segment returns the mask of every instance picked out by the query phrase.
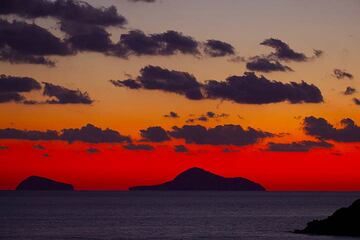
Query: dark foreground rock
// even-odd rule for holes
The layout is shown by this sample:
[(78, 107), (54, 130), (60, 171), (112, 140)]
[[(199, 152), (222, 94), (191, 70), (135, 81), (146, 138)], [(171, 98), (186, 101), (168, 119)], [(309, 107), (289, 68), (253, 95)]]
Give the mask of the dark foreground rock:
[(360, 199), (353, 203), (350, 207), (346, 208), (342, 208), (338, 210), (331, 216), (323, 220), (315, 220), (307, 224), (307, 227), (303, 230), (296, 230), (295, 233), (309, 234), (318, 235), (322, 235), (345, 236), (355, 236), (360, 237)]
[(49, 179), (41, 177), (35, 176), (31, 176), (22, 181), (17, 187), (16, 190), (19, 191), (73, 191), (74, 187), (70, 184), (63, 183), (59, 182)]
[(220, 176), (214, 174), (199, 168), (192, 168), (180, 174), (173, 180), (159, 185), (149, 186), (140, 186), (132, 187), (128, 190), (135, 191), (147, 190), (162, 191), (225, 191), (266, 191), (264, 187), (257, 183), (251, 181), (247, 179), (238, 177), (236, 178), (227, 178)]

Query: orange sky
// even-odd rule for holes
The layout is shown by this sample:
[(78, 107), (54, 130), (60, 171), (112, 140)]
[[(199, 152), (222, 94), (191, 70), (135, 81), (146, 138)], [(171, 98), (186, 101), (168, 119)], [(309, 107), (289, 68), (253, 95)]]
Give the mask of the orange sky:
[[(139, 70), (148, 65), (160, 66), (167, 69), (192, 73), (202, 83), (211, 79), (222, 81), (233, 75), (242, 75), (246, 71), (245, 62), (230, 62), (228, 57), (218, 58), (185, 56), (180, 54), (173, 56), (133, 56), (126, 60), (92, 52), (85, 52), (72, 56), (62, 57), (56, 56), (52, 57), (58, 64), (53, 68), (28, 64), (12, 64), (0, 61), (0, 74), (31, 77), (40, 82), (47, 82), (87, 92), (95, 102), (90, 105), (69, 104), (65, 105), (41, 104), (29, 105), (13, 103), (0, 104), (0, 129), (9, 128), (36, 130), (78, 128), (90, 123), (102, 128), (111, 128), (136, 140), (140, 139), (139, 130), (152, 126), (160, 126), (168, 130), (173, 126), (183, 126), (191, 114), (199, 116), (209, 111), (229, 114), (229, 117), (198, 124), (210, 127), (226, 124), (234, 124), (270, 132), (275, 134), (288, 133), (284, 136), (268, 139), (256, 144), (243, 147), (187, 144), (190, 153), (175, 153), (173, 149), (174, 141), (156, 144), (153, 152), (123, 150), (122, 144), (90, 144), (78, 142), (71, 144), (59, 141), (31, 141), (2, 139), (0, 145), (7, 149), (0, 149), (0, 189), (13, 189), (19, 181), (30, 175), (39, 175), (73, 183), (78, 190), (122, 190), (134, 185), (158, 183), (172, 178), (181, 171), (195, 165), (225, 176), (242, 176), (261, 183), (270, 190), (338, 190), (343, 191), (360, 190), (360, 142), (341, 143), (330, 140), (334, 147), (329, 149), (315, 149), (305, 153), (285, 152), (279, 153), (266, 151), (266, 143), (271, 142), (289, 142), (316, 139), (305, 134), (302, 128), (303, 118), (309, 116), (322, 117), (339, 129), (339, 122), (345, 118), (351, 118), (360, 126), (360, 107), (352, 102), (353, 97), (360, 98), (359, 92), (352, 96), (344, 96), (343, 91), (349, 86), (360, 90), (359, 76), (360, 36), (360, 5), (358, 1), (323, 0), (317, 1), (235, 1), (200, 0), (185, 4), (176, 0), (165, 0), (154, 3), (134, 3), (112, 0), (88, 0), (95, 6), (116, 6), (119, 13), (125, 16), (129, 23), (124, 28), (108, 27), (114, 41), (122, 34), (132, 29), (140, 29), (146, 33), (157, 33), (174, 29), (201, 41), (213, 38), (232, 43), (239, 56), (246, 57), (270, 53), (271, 49), (258, 44), (269, 37), (281, 39), (294, 49), (311, 57), (313, 49), (321, 49), (324, 53), (323, 57), (305, 62), (291, 62), (287, 63), (295, 72), (256, 73), (284, 83), (304, 80), (320, 88), (324, 99), (324, 103), (291, 104), (286, 102), (260, 105), (234, 103), (229, 101), (213, 100), (190, 101), (181, 95), (158, 91), (117, 88), (109, 83), (110, 79), (123, 80), (129, 75), (134, 78), (139, 75)], [(35, 24), (48, 28), (58, 36), (63, 37), (56, 24), (56, 19), (34, 19)], [(332, 70), (336, 68), (349, 71), (355, 77), (351, 80), (334, 78)], [(39, 90), (25, 95), (32, 99), (44, 99)], [(163, 117), (171, 111), (177, 112), (181, 118), (171, 119)], [(90, 154), (85, 151), (90, 147), (98, 148), (100, 153)], [(223, 153), (223, 148), (233, 148), (235, 152)], [(44, 146), (45, 150), (34, 149), (36, 143)], [(11, 20), (13, 16), (2, 17)]]

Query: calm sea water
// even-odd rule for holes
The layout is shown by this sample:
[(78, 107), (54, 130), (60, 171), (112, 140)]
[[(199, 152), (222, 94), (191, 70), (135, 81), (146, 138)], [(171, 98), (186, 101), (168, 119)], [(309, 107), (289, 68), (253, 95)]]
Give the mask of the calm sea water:
[(329, 215), (337, 208), (351, 204), (354, 200), (360, 198), (360, 193), (283, 193), (219, 192), (54, 192), (0, 192), (0, 239), (19, 240), (62, 240), (77, 239), (100, 240), (120, 240), (127, 239), (131, 240), (162, 239), (176, 240), (185, 239), (247, 240), (249, 239), (302, 240), (315, 239), (322, 240), (352, 239), (339, 237), (320, 237), (301, 235), (290, 233), (295, 229), (303, 228), (307, 222), (315, 218), (322, 218)]

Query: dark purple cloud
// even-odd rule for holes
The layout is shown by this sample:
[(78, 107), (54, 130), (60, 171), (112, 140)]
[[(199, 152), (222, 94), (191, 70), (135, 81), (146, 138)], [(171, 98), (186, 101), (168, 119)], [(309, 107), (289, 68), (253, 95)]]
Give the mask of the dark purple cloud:
[(354, 121), (348, 118), (341, 121), (343, 128), (336, 128), (323, 118), (318, 118), (311, 116), (304, 119), (304, 129), (307, 134), (318, 138), (324, 140), (333, 140), (339, 142), (360, 142), (360, 127), (356, 125)]
[(10, 64), (27, 64), (44, 65), (49, 67), (53, 67), (55, 66), (55, 62), (46, 57), (42, 56), (26, 55), (24, 55), (8, 47), (3, 47), (0, 51), (0, 61), (12, 63)]
[(307, 152), (315, 148), (329, 148), (333, 147), (333, 145), (324, 141), (300, 141), (302, 142), (282, 143), (276, 143), (270, 142), (268, 145), (268, 151), (279, 152)]
[(9, 22), (4, 20), (0, 20), (0, 46), (2, 49), (5, 45), (9, 47), (20, 54), (27, 55), (68, 55), (70, 52), (66, 44), (45, 29), (41, 27), (34, 24), (30, 24), (23, 22), (17, 21)]
[(7, 92), (28, 92), (41, 89), (41, 86), (39, 82), (32, 78), (26, 77), (9, 76), (5, 75), (0, 75), (0, 93)]
[(143, 87), (141, 83), (138, 81), (131, 79), (128, 79), (124, 80), (110, 80), (110, 81), (114, 86), (119, 87), (126, 87), (130, 89), (139, 89)]
[(26, 100), (25, 97), (20, 94), (21, 93), (28, 92), (41, 89), (41, 87), (40, 83), (35, 80), (35, 79), (27, 77), (20, 77), (12, 76), (0, 75), (0, 103), (15, 102), (22, 102)]
[(102, 27), (94, 25), (86, 24), (82, 24), (77, 22), (61, 21), (61, 30), (66, 33), (67, 37), (66, 38), (66, 42), (69, 43), (74, 51), (92, 51), (105, 53), (110, 50), (112, 46), (112, 42), (110, 38), (110, 34)]
[(191, 125), (186, 125), (180, 128), (175, 126), (169, 133), (172, 137), (179, 139), (183, 139), (187, 142), (185, 143), (194, 144), (225, 145), (243, 146), (257, 143), (261, 139), (274, 136), (273, 134), (259, 130), (256, 130), (252, 128), (244, 129), (238, 125), (220, 125), (213, 128), (208, 128), (208, 129), (203, 126), (199, 125), (189, 126)]
[(147, 144), (130, 144), (122, 146), (127, 150), (132, 151), (153, 151), (156, 149), (152, 146)]
[(289, 67), (287, 66), (282, 64), (278, 61), (277, 60), (273, 60), (266, 58), (256, 57), (247, 62), (246, 67), (248, 70), (262, 72), (268, 72), (281, 71), (279, 72), (294, 71)]
[(4, 129), (0, 129), (0, 139), (8, 139), (31, 140), (35, 141), (46, 140), (61, 140), (70, 142), (70, 143), (78, 141), (90, 143), (118, 143), (131, 142), (130, 138), (122, 135), (118, 132), (110, 129), (102, 129), (90, 124), (88, 124), (81, 128), (68, 129), (64, 129), (60, 131), (50, 130), (45, 131), (29, 130), (22, 130), (10, 128)]
[(140, 130), (140, 133), (144, 141), (155, 142), (164, 142), (170, 140), (170, 137), (169, 137), (167, 132), (161, 127), (157, 126), (153, 127), (150, 127), (146, 129), (142, 130)]
[(344, 95), (351, 95), (355, 93), (356, 93), (356, 89), (349, 86), (349, 88), (348, 86), (344, 92)]
[(0, 15), (13, 14), (28, 18), (49, 17), (53, 17), (61, 20), (74, 21), (83, 23), (107, 26), (121, 26), (126, 24), (126, 19), (122, 16), (118, 14), (117, 10), (114, 6), (97, 8), (84, 1), (74, 0), (57, 0), (53, 1), (47, 0), (1, 0), (0, 11)]
[(291, 49), (289, 45), (286, 43), (278, 39), (272, 38), (270, 38), (265, 40), (260, 44), (262, 45), (270, 47), (274, 49), (276, 51), (269, 55), (279, 60), (303, 62), (308, 60), (309, 59), (304, 53), (296, 52), (295, 50)]
[(209, 99), (220, 99), (233, 101), (237, 103), (256, 104), (262, 104), (275, 103), (287, 101), (291, 103), (319, 103), (323, 102), (323, 97), (319, 88), (312, 84), (309, 84), (303, 81), (300, 83), (293, 82), (287, 83), (283, 83), (279, 81), (270, 80), (262, 76), (258, 77), (252, 72), (245, 72), (243, 76), (232, 76), (223, 81), (210, 80), (203, 84), (199, 82), (194, 76), (189, 73), (165, 69), (157, 66), (148, 66), (140, 70), (141, 74), (136, 80), (112, 81), (113, 84), (118, 87), (125, 87), (135, 89), (140, 89), (159, 90), (181, 94), (192, 100)]
[(104, 129), (104, 130), (95, 126), (91, 124), (87, 124), (87, 125), (81, 128), (67, 129), (63, 129), (59, 138), (59, 139), (70, 142), (70, 143), (78, 141), (82, 142), (93, 143), (118, 143), (131, 142), (131, 139), (127, 136), (122, 135), (118, 132), (111, 129)]
[(334, 76), (338, 79), (353, 79), (353, 75), (351, 73), (344, 71), (346, 70), (334, 69), (333, 74), (334, 72)]
[(61, 40), (45, 29), (34, 24), (29, 24), (24, 22), (16, 21), (10, 22), (0, 19), (0, 61), (7, 61), (11, 63), (22, 63), (41, 64), (49, 66), (54, 66), (54, 62), (44, 56), (57, 55), (63, 56), (72, 54), (72, 52), (66, 43)]
[(121, 57), (127, 57), (133, 55), (141, 56), (142, 55), (161, 55), (166, 56), (178, 54), (178, 53), (194, 55), (199, 55), (199, 51), (198, 49), (199, 43), (190, 36), (187, 36), (179, 32), (173, 31), (168, 31), (163, 33), (147, 35), (143, 32), (139, 30), (133, 30), (120, 36), (120, 41), (113, 46), (112, 54)]
[(233, 101), (237, 103), (256, 104), (262, 104), (275, 103), (287, 101), (294, 104), (297, 103), (319, 103), (323, 102), (323, 98), (320, 89), (313, 84), (309, 84), (303, 81), (300, 83), (292, 82), (288, 83), (284, 83), (267, 79), (263, 76), (258, 77), (253, 72), (245, 72), (244, 76), (232, 76), (227, 78), (225, 82), (221, 82), (213, 80), (207, 81), (206, 85), (204, 85), (205, 92), (207, 93), (207, 98), (214, 99), (224, 99)]
[(57, 131), (50, 130), (46, 131), (26, 130), (21, 130), (10, 128), (6, 128), (8, 129), (0, 129), (0, 139), (12, 139), (31, 140), (35, 140), (33, 141), (42, 140), (57, 140), (59, 139), (59, 135)]
[(165, 69), (160, 67), (150, 65), (140, 70), (141, 75), (135, 80), (115, 81), (111, 81), (115, 86), (122, 87), (126, 87), (134, 89), (142, 88), (152, 90), (160, 90), (180, 94), (185, 96), (189, 99), (195, 100), (203, 98), (202, 94), (200, 90), (200, 84), (193, 75), (189, 74), (189, 73)]
[(15, 102), (20, 103), (18, 102), (23, 102), (25, 99), (26, 98), (16, 92), (9, 92), (1, 93), (0, 91), (0, 103), (4, 103)]
[(208, 40), (204, 45), (205, 47), (204, 52), (208, 55), (212, 57), (219, 57), (230, 56), (235, 54), (235, 50), (233, 46), (230, 44), (222, 41), (216, 40)]
[(82, 92), (79, 90), (73, 90), (60, 86), (49, 83), (44, 82), (45, 87), (44, 88), (44, 95), (55, 99), (49, 100), (48, 99), (47, 103), (54, 104), (91, 104), (94, 102), (93, 101), (89, 96), (87, 92)]

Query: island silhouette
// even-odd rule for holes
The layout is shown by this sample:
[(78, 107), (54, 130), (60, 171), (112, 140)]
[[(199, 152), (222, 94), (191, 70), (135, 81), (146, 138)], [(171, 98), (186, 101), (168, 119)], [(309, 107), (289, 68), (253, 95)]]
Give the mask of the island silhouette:
[(264, 187), (259, 184), (244, 178), (238, 177), (232, 178), (228, 178), (214, 174), (208, 171), (194, 167), (196, 168), (191, 168), (183, 172), (176, 176), (172, 181), (166, 182), (162, 184), (149, 186), (135, 186), (128, 189), (131, 191), (150, 191), (148, 190), (157, 191), (267, 191)]
[(302, 230), (295, 230), (295, 233), (307, 234), (316, 235), (322, 235), (345, 236), (353, 236), (360, 237), (360, 199), (357, 199), (350, 207), (338, 209), (334, 214), (325, 219), (321, 220), (315, 220), (308, 223), (306, 228)]
[(73, 185), (65, 183), (63, 183), (50, 179), (42, 177), (36, 176), (30, 176), (19, 183), (19, 184), (16, 188), (17, 191), (73, 191), (74, 189)]

